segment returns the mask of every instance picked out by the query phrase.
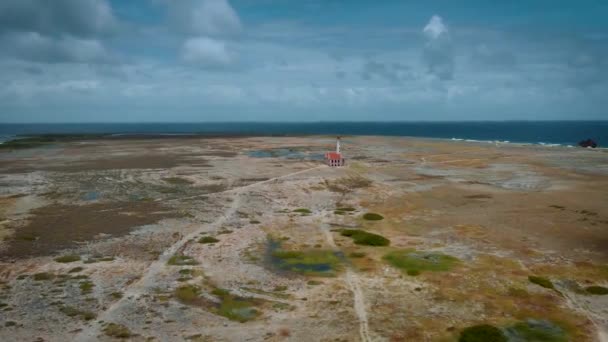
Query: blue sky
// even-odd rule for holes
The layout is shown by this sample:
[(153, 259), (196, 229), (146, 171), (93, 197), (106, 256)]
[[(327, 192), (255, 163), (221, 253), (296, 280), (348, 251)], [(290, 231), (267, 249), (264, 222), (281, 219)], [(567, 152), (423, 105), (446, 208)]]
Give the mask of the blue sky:
[(3, 0), (0, 5), (0, 122), (91, 122), (240, 121), (513, 120), (608, 119), (608, 1), (477, 1), (247, 0), (133, 0)]

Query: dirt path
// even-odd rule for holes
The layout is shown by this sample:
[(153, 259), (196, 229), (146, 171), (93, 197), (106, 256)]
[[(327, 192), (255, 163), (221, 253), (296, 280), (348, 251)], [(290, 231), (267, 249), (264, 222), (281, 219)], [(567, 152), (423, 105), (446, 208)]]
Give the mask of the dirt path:
[[(369, 327), (365, 305), (364, 296), (359, 284), (359, 278), (349, 265), (347, 267), (345, 280), (353, 294), (354, 300), (354, 306), (359, 322), (359, 329), (361, 341), (366, 342), (371, 340), (369, 332)], [(321, 224), (320, 226), (327, 242), (330, 247), (335, 250), (339, 250), (335, 243), (329, 228), (326, 224)]]
[(81, 332), (74, 339), (74, 341), (90, 341), (97, 340), (97, 335), (102, 329), (100, 322), (112, 322), (122, 320), (119, 315), (120, 309), (136, 304), (141, 295), (145, 294), (147, 289), (155, 285), (155, 278), (166, 269), (167, 262), (175, 253), (184, 248), (187, 243), (199, 236), (200, 233), (210, 228), (214, 229), (223, 225), (228, 219), (234, 215), (240, 206), (241, 196), (244, 192), (250, 188), (321, 168), (326, 166), (322, 165), (262, 181), (222, 192), (223, 193), (233, 193), (235, 197), (231, 204), (217, 220), (207, 225), (202, 225), (191, 233), (187, 235), (165, 250), (159, 258), (148, 266), (140, 280), (134, 283), (125, 290), (123, 297), (111, 305), (97, 317), (96, 321), (89, 326), (85, 326)]

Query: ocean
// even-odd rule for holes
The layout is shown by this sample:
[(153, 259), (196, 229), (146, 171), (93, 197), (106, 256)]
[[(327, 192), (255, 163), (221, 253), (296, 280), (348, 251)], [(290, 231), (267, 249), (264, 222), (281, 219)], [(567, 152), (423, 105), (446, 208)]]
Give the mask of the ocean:
[(326, 122), (304, 123), (253, 123), (249, 122), (237, 123), (128, 123), (46, 124), (0, 124), (0, 142), (19, 136), (42, 134), (167, 134), (234, 135), (271, 135), (275, 136), (292, 135), (365, 135), (400, 136), (488, 141), (558, 145), (576, 145), (580, 140), (593, 139), (601, 146), (608, 145), (608, 121), (512, 121), (498, 122), (488, 121), (486, 122)]

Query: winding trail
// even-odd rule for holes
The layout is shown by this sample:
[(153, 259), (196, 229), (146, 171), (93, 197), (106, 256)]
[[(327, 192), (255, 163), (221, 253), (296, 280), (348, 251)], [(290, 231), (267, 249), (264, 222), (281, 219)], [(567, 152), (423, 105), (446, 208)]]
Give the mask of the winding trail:
[[(345, 280), (350, 289), (353, 294), (354, 304), (354, 308), (359, 321), (359, 329), (360, 337), (362, 342), (372, 341), (369, 332), (369, 327), (366, 309), (365, 308), (365, 298), (359, 284), (359, 278), (349, 265), (347, 267)], [(329, 246), (335, 250), (340, 250), (336, 245), (332, 235), (327, 224), (321, 224), (321, 229)]]
[[(221, 226), (237, 212), (241, 202), (241, 195), (249, 189), (261, 185), (273, 182), (317, 169), (328, 167), (324, 165), (322, 165), (280, 176), (213, 194), (215, 195), (220, 194), (233, 193), (235, 197), (231, 204), (220, 217), (210, 224), (202, 225), (189, 234), (183, 237), (174, 244), (165, 250), (162, 255), (145, 269), (141, 278), (124, 290), (123, 297), (110, 305), (107, 309), (100, 313), (95, 321), (89, 325), (83, 327), (82, 331), (74, 337), (73, 341), (93, 341), (97, 340), (97, 335), (102, 329), (102, 325), (98, 322), (107, 322), (120, 321), (119, 313), (120, 309), (136, 304), (136, 302), (148, 289), (156, 284), (153, 280), (166, 268), (167, 262), (173, 255), (184, 248), (188, 242), (198, 237), (200, 233), (210, 228), (215, 229)], [(201, 196), (194, 196), (183, 199), (189, 199)]]

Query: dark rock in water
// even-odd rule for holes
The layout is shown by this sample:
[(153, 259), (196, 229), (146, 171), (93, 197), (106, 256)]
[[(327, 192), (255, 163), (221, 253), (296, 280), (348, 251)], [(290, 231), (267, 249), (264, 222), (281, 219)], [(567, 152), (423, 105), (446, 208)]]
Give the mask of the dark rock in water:
[(588, 147), (595, 148), (598, 146), (596, 142), (594, 140), (590, 139), (588, 139), (580, 141), (578, 145), (581, 147), (587, 148)]

